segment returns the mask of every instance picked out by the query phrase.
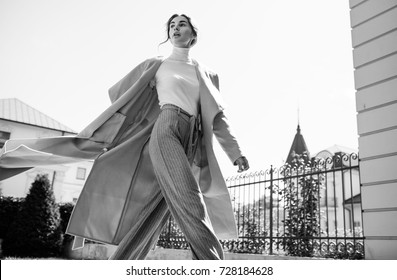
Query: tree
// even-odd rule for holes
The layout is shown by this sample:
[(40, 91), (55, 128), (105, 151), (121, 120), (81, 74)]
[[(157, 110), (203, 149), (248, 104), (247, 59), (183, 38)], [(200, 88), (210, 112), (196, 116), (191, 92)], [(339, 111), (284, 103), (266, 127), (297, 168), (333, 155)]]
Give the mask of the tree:
[(70, 203), (59, 204), (59, 209), (61, 220), (60, 225), (61, 231), (63, 234), (63, 240), (61, 253), (63, 257), (68, 257), (69, 250), (71, 249), (71, 245), (74, 239), (74, 236), (65, 233), (74, 207), (74, 204), (69, 202)]
[(59, 255), (62, 243), (62, 234), (60, 224), (61, 220), (58, 206), (55, 202), (53, 190), (47, 175), (37, 175), (24, 201), (20, 210), (10, 228), (3, 243), (3, 247), (4, 255), (23, 257), (49, 257)]
[[(320, 226), (319, 219), (320, 211), (318, 202), (320, 198), (321, 176), (314, 177), (312, 174), (314, 170), (309, 161), (306, 160), (305, 155), (295, 155), (293, 163), (294, 167), (286, 167), (284, 175), (284, 182), (285, 186), (283, 192), (283, 197), (285, 204), (286, 217), (284, 221), (285, 227), (284, 237), (286, 237), (284, 244), (288, 255), (306, 257), (313, 257), (315, 246), (312, 240), (320, 235)], [(295, 177), (295, 180), (290, 179)]]

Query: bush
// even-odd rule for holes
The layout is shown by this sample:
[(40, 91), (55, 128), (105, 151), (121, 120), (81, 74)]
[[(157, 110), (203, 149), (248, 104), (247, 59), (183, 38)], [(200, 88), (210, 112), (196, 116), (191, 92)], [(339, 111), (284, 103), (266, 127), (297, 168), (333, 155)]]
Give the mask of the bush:
[(5, 197), (1, 196), (0, 199), (0, 238), (3, 239), (6, 237), (8, 229), (10, 228), (10, 226), (15, 219), (22, 206), (24, 199), (25, 198), (21, 198)]
[(9, 229), (3, 244), (3, 253), (8, 256), (29, 257), (47, 257), (58, 256), (60, 252), (62, 243), (62, 234), (60, 224), (60, 217), (59, 208), (55, 201), (53, 190), (48, 179), (47, 175), (37, 175), (22, 205), (21, 209)]
[(69, 244), (73, 241), (74, 236), (65, 233), (70, 217), (74, 207), (74, 203), (67, 203), (63, 204), (59, 204), (59, 210), (61, 219), (60, 228), (63, 235), (63, 240), (62, 249), (63, 253), (67, 252)]
[[(320, 236), (320, 231), (319, 210), (318, 202), (320, 198), (321, 176), (314, 176), (309, 173), (317, 171), (310, 167), (310, 162), (306, 153), (301, 156), (296, 154), (292, 162), (296, 167), (287, 169), (292, 175), (296, 176), (296, 180), (284, 179), (285, 187), (281, 193), (285, 202), (286, 217), (284, 221), (285, 226), (284, 237), (284, 243), (287, 254), (291, 256), (308, 257), (313, 257), (315, 252), (315, 245), (313, 241), (314, 238)], [(304, 175), (307, 170), (309, 175)]]

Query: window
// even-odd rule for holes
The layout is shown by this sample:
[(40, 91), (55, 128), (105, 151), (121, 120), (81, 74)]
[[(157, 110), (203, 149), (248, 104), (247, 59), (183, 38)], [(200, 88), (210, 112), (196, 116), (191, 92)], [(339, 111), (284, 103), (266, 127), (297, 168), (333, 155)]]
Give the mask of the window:
[(10, 139), (10, 134), (9, 132), (1, 131), (0, 132), (0, 148), (2, 148), (3, 147), (5, 142)]
[(328, 196), (326, 200), (326, 197), (321, 197), (320, 200), (320, 206), (323, 207), (327, 207), (325, 206), (332, 207), (336, 207), (334, 206), (338, 205), (338, 198)]
[(80, 180), (85, 180), (86, 176), (86, 168), (84, 168), (78, 167), (77, 169), (77, 173), (76, 178)]

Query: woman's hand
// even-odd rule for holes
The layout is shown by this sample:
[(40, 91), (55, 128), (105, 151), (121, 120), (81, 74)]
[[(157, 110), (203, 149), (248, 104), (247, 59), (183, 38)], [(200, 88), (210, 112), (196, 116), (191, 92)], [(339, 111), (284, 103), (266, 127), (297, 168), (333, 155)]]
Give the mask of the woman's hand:
[(237, 172), (239, 172), (240, 173), (249, 169), (249, 164), (247, 159), (243, 156), (241, 157), (239, 157), (234, 163), (234, 165), (238, 165), (238, 167), (239, 167)]

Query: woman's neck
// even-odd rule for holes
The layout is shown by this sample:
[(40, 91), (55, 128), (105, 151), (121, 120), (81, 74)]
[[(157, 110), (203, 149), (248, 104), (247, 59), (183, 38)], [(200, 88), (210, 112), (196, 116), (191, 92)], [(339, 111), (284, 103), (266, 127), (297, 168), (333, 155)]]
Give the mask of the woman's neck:
[(182, 48), (176, 47), (174, 46), (171, 54), (168, 58), (168, 59), (177, 61), (186, 62), (190, 63), (192, 61), (189, 54), (190, 50), (190, 48)]

